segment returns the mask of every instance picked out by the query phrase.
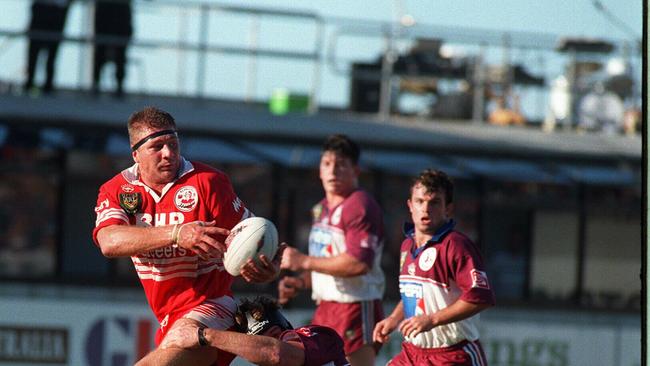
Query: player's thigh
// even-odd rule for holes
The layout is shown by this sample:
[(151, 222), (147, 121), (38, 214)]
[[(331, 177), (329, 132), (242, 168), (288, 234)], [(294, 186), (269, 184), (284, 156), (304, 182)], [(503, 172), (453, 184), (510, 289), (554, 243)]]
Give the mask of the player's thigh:
[[(371, 300), (351, 303), (341, 303), (324, 301), (320, 303), (314, 315), (313, 323), (327, 326), (333, 329), (340, 335), (344, 342), (344, 351), (347, 356), (366, 346), (373, 346), (372, 332), (376, 323), (383, 318), (383, 312), (380, 308), (380, 301)], [(378, 343), (374, 349), (375, 355), (380, 348)]]

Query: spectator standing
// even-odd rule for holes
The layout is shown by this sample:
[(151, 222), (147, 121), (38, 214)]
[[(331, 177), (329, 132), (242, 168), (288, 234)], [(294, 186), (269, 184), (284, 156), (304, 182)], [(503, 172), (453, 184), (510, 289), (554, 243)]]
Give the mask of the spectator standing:
[(45, 79), (42, 89), (43, 92), (48, 93), (52, 92), (55, 72), (55, 65), (59, 47), (64, 28), (69, 5), (69, 0), (33, 0), (31, 7), (31, 18), (28, 29), (29, 42), (28, 49), (27, 77), (24, 87), (25, 92), (33, 88), (37, 62), (39, 54), (43, 51), (47, 54), (46, 58)]
[(127, 46), (133, 33), (132, 14), (130, 0), (121, 0), (101, 1), (96, 1), (95, 8), (94, 27), (95, 37), (97, 38), (94, 49), (92, 90), (95, 94), (99, 93), (100, 87), (100, 80), (102, 69), (107, 63), (112, 61), (115, 66), (115, 74), (116, 88), (114, 92), (116, 96), (121, 97), (124, 91), (123, 84), (126, 75), (126, 71), (127, 55), (126, 57)]

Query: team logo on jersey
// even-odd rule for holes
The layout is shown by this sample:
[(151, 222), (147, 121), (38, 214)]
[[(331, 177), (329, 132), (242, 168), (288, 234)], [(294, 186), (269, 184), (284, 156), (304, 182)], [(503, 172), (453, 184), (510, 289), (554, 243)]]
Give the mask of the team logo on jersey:
[(415, 265), (414, 263), (410, 263), (407, 268), (407, 271), (409, 275), (414, 275), (415, 273)]
[(327, 257), (333, 255), (332, 235), (329, 231), (322, 228), (318, 226), (314, 226), (310, 232), (309, 241), (309, 251), (310, 255), (321, 257)]
[(333, 225), (337, 225), (340, 223), (342, 212), (342, 206), (338, 206), (332, 215), (331, 220), (331, 224)]
[(422, 284), (420, 283), (405, 281), (400, 281), (399, 286), (400, 296), (403, 303), (403, 309), (405, 318), (409, 318), (416, 315), (420, 315), (417, 309), (424, 310), (424, 304), (419, 302), (423, 297), (423, 292), (424, 292)]
[(420, 298), (416, 301), (416, 305), (414, 314), (415, 316), (422, 315), (426, 314), (426, 308), (424, 298)]
[(426, 271), (430, 270), (433, 266), (437, 256), (437, 250), (434, 248), (428, 248), (420, 255), (419, 259), (418, 264), (421, 270)]
[(104, 199), (99, 205), (95, 207), (95, 212), (98, 213), (104, 209), (109, 207), (109, 201), (108, 199)]
[(119, 203), (126, 213), (133, 215), (137, 213), (141, 207), (142, 203), (142, 197), (140, 193), (119, 193)]
[(134, 191), (135, 189), (132, 185), (128, 184), (125, 184), (121, 186), (122, 191), (128, 193), (130, 193)]
[(334, 255), (334, 251), (333, 246), (331, 243), (327, 245), (325, 249), (326, 256), (330, 256), (330, 257)]
[(314, 332), (310, 329), (306, 327), (300, 327), (302, 328), (295, 329), (296, 333), (299, 333), (308, 337), (312, 337), (319, 334), (320, 333)]
[(184, 186), (177, 191), (175, 195), (174, 201), (176, 206), (180, 211), (184, 212), (188, 212), (194, 209), (198, 202), (198, 195), (196, 189), (192, 186)]
[(482, 271), (479, 271), (473, 268), (470, 272), (472, 280), (472, 288), (477, 288), (490, 289), (490, 287), (487, 276), (486, 272)]
[(409, 253), (406, 251), (402, 251), (400, 254), (400, 263), (399, 268), (401, 273), (401, 271), (407, 255)]

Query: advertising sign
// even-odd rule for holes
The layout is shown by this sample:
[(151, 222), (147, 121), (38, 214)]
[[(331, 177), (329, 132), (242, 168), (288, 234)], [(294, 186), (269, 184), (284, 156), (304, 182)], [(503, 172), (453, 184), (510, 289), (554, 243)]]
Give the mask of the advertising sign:
[[(0, 298), (0, 365), (59, 365), (124, 366), (131, 365), (152, 349), (154, 335), (158, 325), (146, 303), (129, 302), (78, 300), (19, 299)], [(520, 311), (516, 314), (494, 308), (481, 316), (481, 340), (491, 366), (588, 366), (599, 365), (640, 366), (640, 322), (630, 315), (583, 315), (572, 318), (566, 315)], [(391, 341), (381, 349), (376, 364), (382, 365), (401, 350), (401, 336), (398, 332), (391, 334)], [(309, 323), (313, 310), (284, 310), (293, 325)], [(238, 359), (232, 365), (249, 365), (245, 361)], [(386, 312), (393, 308), (388, 306)]]

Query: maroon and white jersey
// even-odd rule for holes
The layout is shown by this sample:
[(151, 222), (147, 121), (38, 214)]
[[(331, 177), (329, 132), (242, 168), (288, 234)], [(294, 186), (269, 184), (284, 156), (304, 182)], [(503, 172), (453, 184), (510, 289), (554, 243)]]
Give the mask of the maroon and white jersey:
[(361, 190), (356, 190), (341, 203), (335, 207), (328, 208), (325, 198), (313, 208), (313, 215), (314, 219), (309, 238), (309, 255), (317, 257), (331, 257), (346, 253), (367, 264), (371, 270), (367, 273), (359, 276), (343, 278), (312, 271), (312, 298), (317, 301), (322, 300), (346, 303), (368, 300), (382, 299), (384, 290), (384, 276), (380, 266), (383, 246), (383, 224), (381, 210), (377, 202), (367, 193)]
[(342, 338), (332, 329), (324, 326), (312, 325), (308, 325), (296, 329), (284, 331), (280, 336), (280, 340), (285, 341), (300, 341), (304, 346), (305, 359), (304, 366), (344, 366), (349, 364), (345, 356)]
[[(479, 250), (467, 237), (453, 229), (455, 221), (451, 220), (437, 231), (433, 238), (423, 246), (417, 248), (413, 237), (414, 233), (412, 224), (405, 226), (406, 237), (401, 246), (399, 286), (405, 318), (426, 314), (431, 314), (449, 306), (459, 299), (475, 304), (494, 304), (495, 298), (487, 277)], [(464, 340), (474, 341), (479, 338), (477, 323), (479, 318), (478, 314), (464, 320), (436, 327), (411, 338), (406, 338), (406, 342), (425, 348), (449, 347)]]
[[(139, 180), (137, 164), (121, 172), (100, 187), (96, 209), (97, 217), (93, 237), (97, 244), (97, 234), (100, 229), (113, 225), (160, 226), (186, 223), (196, 221), (216, 221), (216, 226), (229, 229), (251, 214), (234, 192), (230, 180), (224, 173), (204, 164), (192, 162), (182, 159), (179, 177), (174, 181), (166, 185), (159, 195)], [(132, 259), (151, 308), (163, 327), (183, 313), (207, 300), (231, 294), (232, 277), (224, 269), (222, 259), (202, 259), (193, 252), (175, 245), (170, 246), (135, 255)]]

